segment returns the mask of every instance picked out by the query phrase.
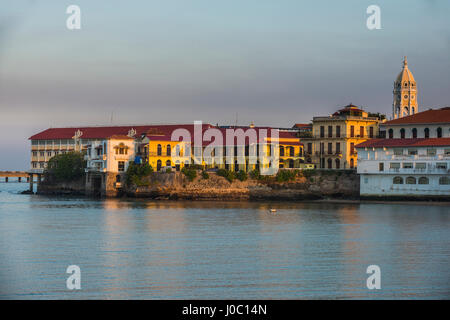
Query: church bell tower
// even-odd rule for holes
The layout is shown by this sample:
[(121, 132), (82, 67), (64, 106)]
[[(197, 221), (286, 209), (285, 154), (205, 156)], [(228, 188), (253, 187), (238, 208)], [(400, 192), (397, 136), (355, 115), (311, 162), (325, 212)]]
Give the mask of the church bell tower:
[(417, 97), (417, 91), (416, 82), (411, 72), (408, 67), (408, 63), (405, 55), (403, 63), (403, 68), (399, 75), (394, 83), (393, 98), (393, 118), (395, 119), (400, 118), (406, 116), (412, 115), (418, 112)]

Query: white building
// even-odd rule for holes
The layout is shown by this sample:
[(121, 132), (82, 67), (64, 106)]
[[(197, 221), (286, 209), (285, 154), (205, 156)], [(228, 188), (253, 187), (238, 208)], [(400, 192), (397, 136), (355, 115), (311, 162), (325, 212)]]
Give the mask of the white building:
[(360, 175), (360, 192), (361, 196), (450, 196), (450, 138), (435, 138), (425, 139), (377, 139), (369, 140), (357, 146), (358, 154), (358, 166), (357, 171)]
[(87, 161), (86, 168), (86, 189), (88, 193), (94, 194), (103, 192), (108, 195), (115, 195), (122, 185), (124, 174), (128, 168), (130, 161), (134, 161), (135, 157), (135, 138), (125, 135), (115, 135), (100, 141), (95, 141), (88, 145), (85, 160)]
[(383, 196), (446, 197), (450, 197), (450, 108), (440, 108), (442, 109), (429, 110), (383, 123), (380, 129), (381, 135), (386, 138), (368, 140), (356, 146), (358, 157), (358, 172), (360, 176), (360, 196)]

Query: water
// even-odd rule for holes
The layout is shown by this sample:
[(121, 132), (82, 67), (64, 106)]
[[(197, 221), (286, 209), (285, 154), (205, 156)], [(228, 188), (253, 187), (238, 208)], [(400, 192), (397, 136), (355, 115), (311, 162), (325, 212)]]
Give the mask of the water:
[[(136, 200), (97, 200), (20, 195), (16, 193), (27, 188), (28, 184), (0, 183), (0, 298), (35, 299), (289, 299), (420, 298), (450, 299), (450, 212), (448, 204), (373, 203), (355, 204), (264, 202), (164, 202)], [(66, 267), (74, 264), (81, 268), (81, 291), (69, 291), (66, 287)], [(366, 267), (373, 264), (381, 268), (381, 290), (368, 290), (366, 286)], [(268, 212), (273, 206), (279, 211), (275, 214)]]

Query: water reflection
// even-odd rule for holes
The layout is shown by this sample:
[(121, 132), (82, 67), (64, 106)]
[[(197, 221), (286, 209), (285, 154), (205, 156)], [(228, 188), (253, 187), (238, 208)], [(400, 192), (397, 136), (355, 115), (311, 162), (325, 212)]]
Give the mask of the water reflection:
[[(391, 298), (406, 297), (429, 298), (449, 298), (450, 222), (448, 207), (444, 205), (380, 203), (322, 203), (182, 201), (150, 201), (139, 199), (119, 199), (97, 200), (72, 197), (46, 197), (18, 195), (11, 189), (3, 190), (0, 194), (0, 279), (2, 286), (0, 297), (43, 298), (97, 298), (202, 299), (217, 298), (234, 299), (361, 298)], [(79, 264), (82, 271), (82, 291), (75, 293), (65, 291), (66, 267), (70, 264)], [(382, 272), (382, 291), (369, 291), (366, 287), (366, 267), (371, 264), (380, 265)], [(271, 213), (269, 208), (277, 208), (277, 213)]]

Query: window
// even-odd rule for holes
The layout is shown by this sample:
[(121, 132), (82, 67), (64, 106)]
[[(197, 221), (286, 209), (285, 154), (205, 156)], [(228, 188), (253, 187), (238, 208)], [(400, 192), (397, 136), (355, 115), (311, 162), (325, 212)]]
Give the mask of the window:
[(324, 130), (324, 126), (320, 126), (320, 136), (322, 139), (325, 135)]
[(324, 143), (320, 143), (320, 153), (323, 154), (324, 154)]
[(336, 154), (340, 154), (341, 152), (340, 145), (339, 141), (337, 144), (336, 142)]
[(362, 126), (360, 126), (360, 137), (364, 137), (364, 127)]
[(118, 171), (121, 172), (125, 171), (125, 162), (123, 161), (119, 161), (118, 164)]
[(439, 180), (439, 184), (442, 185), (450, 185), (450, 178), (448, 177), (440, 177)]
[(427, 156), (435, 156), (436, 154), (436, 149), (432, 149), (428, 148), (427, 151)]
[(312, 143), (308, 143), (307, 146), (308, 153), (311, 154), (312, 152)]
[(169, 143), (166, 148), (166, 150), (167, 156), (171, 156), (171, 146)]
[(439, 163), (436, 163), (436, 168), (439, 169), (447, 169), (447, 163), (443, 162)]
[(412, 130), (412, 138), (417, 138), (417, 130), (418, 129), (414, 128)]
[(379, 163), (379, 171), (384, 171), (384, 163)]
[(405, 129), (403, 128), (401, 129), (400, 130), (400, 135), (401, 139), (404, 139), (405, 137)]
[(420, 177), (418, 181), (418, 184), (423, 184), (421, 185), (428, 184), (429, 184), (429, 179), (426, 177)]
[(336, 126), (336, 137), (340, 137), (341, 135), (341, 127), (340, 126)]
[(390, 169), (399, 169), (400, 167), (400, 163), (391, 162), (390, 165)]
[(37, 168), (37, 164), (38, 163), (34, 162), (32, 163), (32, 167), (36, 169)]
[(328, 137), (332, 137), (332, 134), (333, 130), (332, 126), (328, 126)]
[(44, 152), (40, 152), (40, 156), (43, 157), (45, 156), (45, 153)]
[(355, 149), (353, 141), (350, 145), (350, 152), (351, 154), (355, 154)]
[(412, 169), (413, 167), (413, 163), (403, 163), (403, 168), (406, 169)]
[(354, 159), (352, 159), (354, 158), (350, 159), (350, 168), (354, 168)]
[(389, 139), (393, 139), (393, 129), (389, 129), (388, 133), (389, 135)]
[(420, 169), (421, 170), (426, 169), (426, 163), (416, 163), (415, 167), (416, 169)]
[(336, 169), (340, 169), (340, 159), (335, 159), (335, 163)]
[(351, 126), (350, 129), (350, 137), (354, 137), (354, 126)]
[(364, 179), (364, 183), (367, 184), (368, 183), (368, 179), (366, 176)]
[(328, 169), (332, 169), (332, 159), (329, 158), (327, 161), (328, 163)]
[(332, 143), (328, 143), (328, 154), (332, 154)]
[(437, 129), (437, 138), (442, 138), (442, 128), (440, 127), (438, 128)]
[(424, 136), (425, 138), (429, 138), (429, 128), (425, 128), (424, 131)]
[(282, 146), (280, 146), (279, 149), (280, 156), (284, 156), (284, 147)]
[(33, 153), (33, 157), (37, 157), (37, 152), (33, 152), (32, 155)]
[(393, 184), (403, 184), (403, 178), (401, 177), (394, 177), (393, 180)]
[(157, 160), (157, 171), (160, 171), (161, 170), (162, 162), (161, 160)]
[(375, 128), (371, 127), (369, 129), (369, 137), (372, 138), (374, 137), (374, 129)]
[(408, 155), (417, 155), (418, 154), (418, 150), (416, 149), (408, 149)]
[(416, 178), (414, 177), (407, 177), (406, 180), (406, 184), (416, 184)]
[(450, 149), (444, 149), (444, 155), (450, 155)]
[(398, 155), (399, 156), (403, 155), (403, 149), (396, 148), (395, 150), (394, 148), (394, 155)]
[(160, 156), (162, 155), (162, 147), (159, 143), (157, 146), (157, 155)]
[(169, 160), (166, 161), (166, 166), (171, 167), (171, 161)]

